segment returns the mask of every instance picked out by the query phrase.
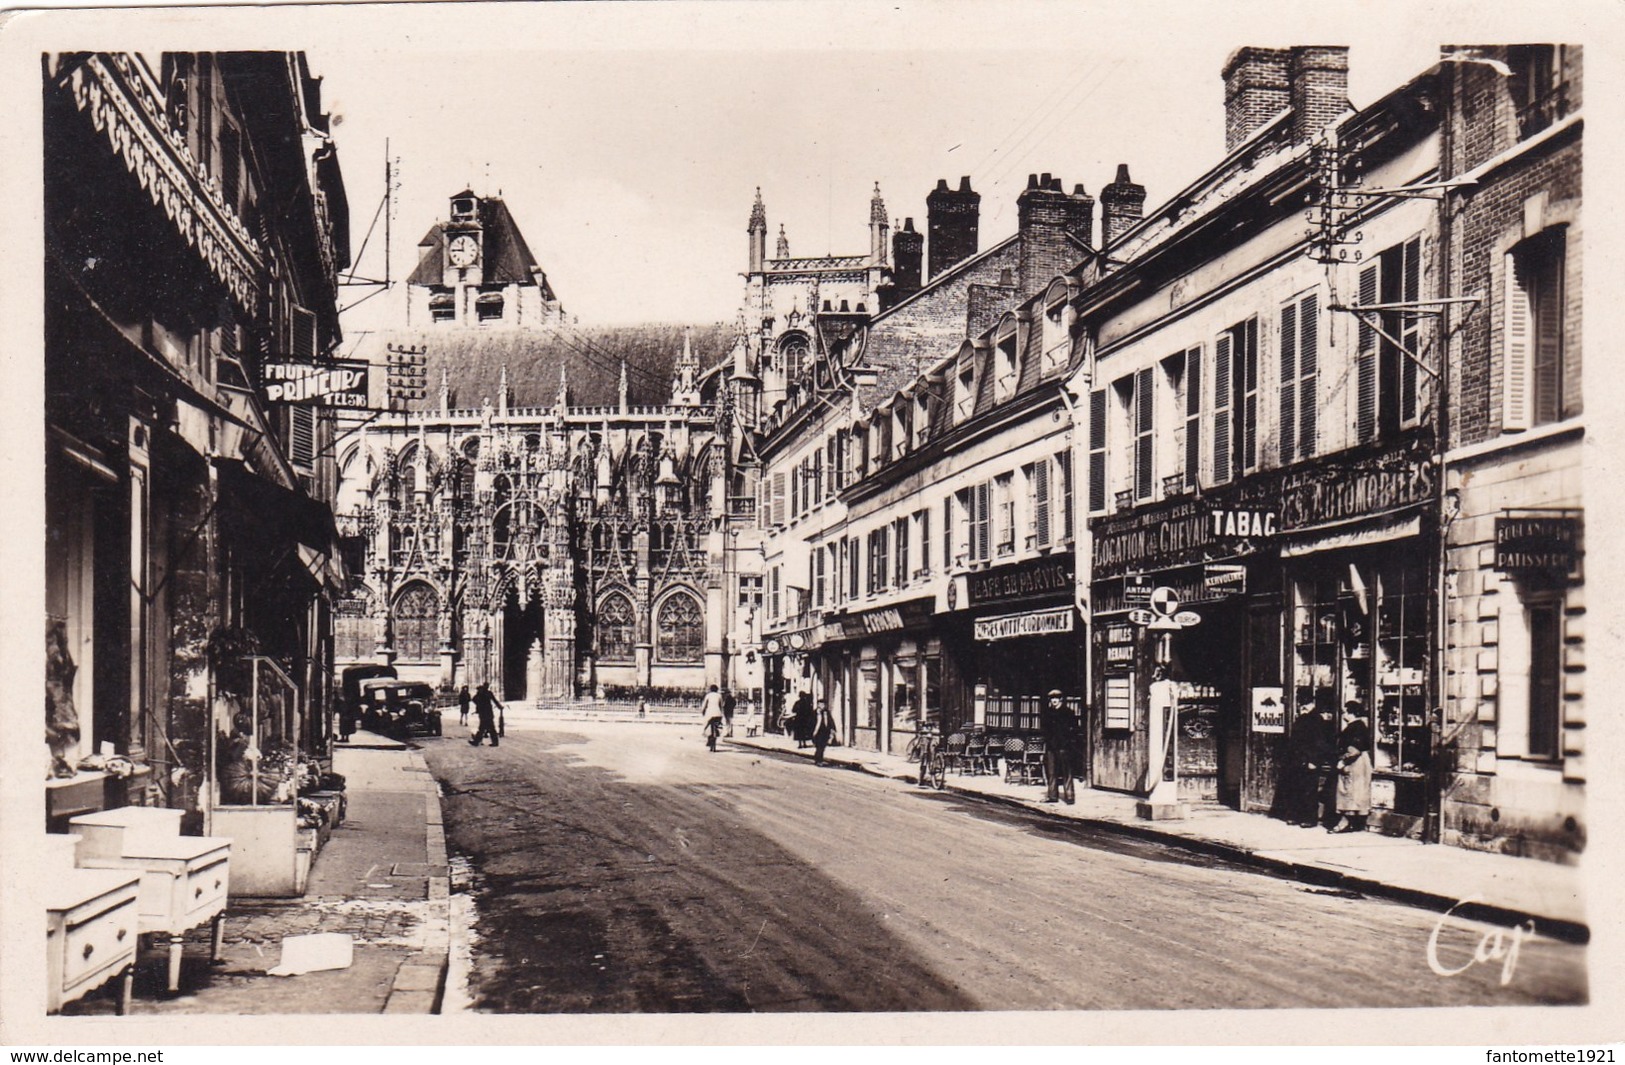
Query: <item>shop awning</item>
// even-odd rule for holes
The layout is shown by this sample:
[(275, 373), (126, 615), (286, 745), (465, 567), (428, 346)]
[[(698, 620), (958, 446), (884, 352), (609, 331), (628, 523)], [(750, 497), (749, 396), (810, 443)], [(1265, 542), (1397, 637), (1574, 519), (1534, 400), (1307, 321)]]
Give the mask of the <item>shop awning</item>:
[(1408, 516), (1390, 516), (1384, 519), (1372, 520), (1368, 519), (1320, 530), (1313, 530), (1284, 538), (1281, 545), (1281, 557), (1299, 557), (1316, 553), (1353, 547), (1367, 546), (1418, 535), (1421, 530), (1421, 515), (1413, 512)]
[(301, 493), (278, 485), (252, 472), (239, 460), (216, 458), (214, 462), (218, 469), (223, 521), (239, 541), (252, 548), (276, 548), (301, 544), (319, 553), (331, 555), (337, 536), (332, 512), (328, 506)]

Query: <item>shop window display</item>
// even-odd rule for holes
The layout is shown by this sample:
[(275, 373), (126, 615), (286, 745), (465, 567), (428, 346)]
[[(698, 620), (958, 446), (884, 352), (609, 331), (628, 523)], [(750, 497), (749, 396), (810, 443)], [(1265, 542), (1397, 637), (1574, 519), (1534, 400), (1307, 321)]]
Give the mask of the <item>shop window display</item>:
[(1428, 592), (1422, 574), (1398, 561), (1376, 564), (1361, 562), (1322, 564), (1319, 573), (1295, 581), (1292, 639), (1293, 697), (1297, 708), (1316, 701), (1340, 711), (1347, 702), (1358, 701), (1367, 708), (1372, 720), (1372, 762), (1377, 774), (1392, 783), (1378, 788), (1375, 804), (1412, 817), (1425, 813), (1424, 785), (1433, 755), (1428, 703)]

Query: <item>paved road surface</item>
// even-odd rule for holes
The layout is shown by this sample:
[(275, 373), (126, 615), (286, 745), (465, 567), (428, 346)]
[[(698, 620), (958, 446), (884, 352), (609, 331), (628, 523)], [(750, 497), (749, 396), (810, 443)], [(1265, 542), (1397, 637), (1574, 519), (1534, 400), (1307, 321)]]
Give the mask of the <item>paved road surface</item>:
[[(875, 1011), (1386, 1006), (1570, 1003), (1586, 1000), (1585, 947), (1540, 938), (1523, 942), (1505, 986), (1501, 958), (1444, 978), (1429, 970), (1428, 945), (1436, 914), (1286, 881), (1153, 843), (1119, 837), (1003, 806), (917, 790), (893, 781), (733, 747), (708, 755), (697, 728), (605, 722), (510, 733), (499, 748), (473, 748), (460, 739), (425, 740), (424, 754), (444, 788), (448, 845), (475, 866), (476, 942), (469, 992), (475, 1009), (501, 1012)], [(1492, 926), (1457, 923), (1438, 939), (1437, 960), (1444, 969), (1463, 966)]]

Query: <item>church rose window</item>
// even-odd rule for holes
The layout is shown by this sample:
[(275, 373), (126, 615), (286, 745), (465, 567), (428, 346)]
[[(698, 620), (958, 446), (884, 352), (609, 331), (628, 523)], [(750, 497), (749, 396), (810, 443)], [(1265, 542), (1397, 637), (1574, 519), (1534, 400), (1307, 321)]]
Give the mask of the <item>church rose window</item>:
[(606, 598), (599, 610), (597, 625), (597, 644), (599, 657), (605, 661), (631, 661), (633, 657), (633, 635), (634, 619), (631, 604), (624, 595), (616, 594)]
[(423, 661), (433, 659), (438, 653), (437, 625), (439, 610), (438, 595), (428, 586), (420, 583), (409, 586), (397, 599), (394, 614), (395, 648), (399, 659), (405, 661)]
[(656, 654), (659, 661), (666, 662), (697, 663), (703, 661), (703, 618), (698, 604), (694, 597), (685, 593), (677, 593), (668, 597), (658, 608), (656, 630)]

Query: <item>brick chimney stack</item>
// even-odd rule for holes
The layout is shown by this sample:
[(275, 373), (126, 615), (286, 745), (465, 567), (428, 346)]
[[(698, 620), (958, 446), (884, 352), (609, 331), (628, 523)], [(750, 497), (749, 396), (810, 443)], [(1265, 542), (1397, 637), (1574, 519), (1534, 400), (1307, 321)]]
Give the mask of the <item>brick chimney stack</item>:
[(934, 278), (954, 264), (977, 254), (979, 246), (979, 214), (980, 194), (972, 190), (969, 176), (963, 176), (957, 191), (950, 190), (945, 179), (939, 179), (937, 186), (927, 197), (928, 236), (927, 259), (927, 280)]
[(1088, 247), (1094, 247), (1093, 227), (1095, 200), (1087, 194), (1083, 185), (1080, 183), (1075, 185), (1069, 201), (1071, 218), (1068, 228), (1073, 237)]
[(1296, 143), (1306, 141), (1350, 109), (1348, 97), (1348, 48), (1336, 46), (1298, 46), (1291, 49), (1288, 67), (1290, 105), (1293, 112), (1293, 138)]
[(1092, 229), (1093, 200), (1089, 199), (1080, 186), (1073, 195), (1066, 194), (1060, 178), (1045, 173), (1041, 175), (1029, 175), (1027, 186), (1017, 199), (1020, 244), (1018, 280), (1022, 297), (1029, 296), (1075, 264), (1080, 256), (1073, 237), (1081, 235), (1086, 241)]
[(1108, 248), (1117, 242), (1121, 236), (1141, 220), (1146, 194), (1145, 186), (1132, 182), (1127, 164), (1119, 164), (1114, 182), (1103, 187), (1100, 196), (1102, 212), (1102, 249)]
[(889, 297), (889, 306), (906, 299), (922, 287), (922, 268), (925, 237), (914, 229), (912, 217), (907, 217), (899, 228), (894, 231), (892, 238), (893, 269)]
[(1287, 50), (1252, 47), (1243, 47), (1233, 52), (1223, 67), (1222, 74), (1225, 85), (1226, 129), (1226, 154), (1232, 151), (1292, 104), (1288, 69), (1291, 55)]

